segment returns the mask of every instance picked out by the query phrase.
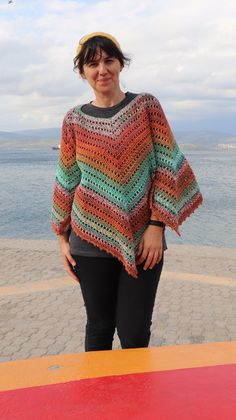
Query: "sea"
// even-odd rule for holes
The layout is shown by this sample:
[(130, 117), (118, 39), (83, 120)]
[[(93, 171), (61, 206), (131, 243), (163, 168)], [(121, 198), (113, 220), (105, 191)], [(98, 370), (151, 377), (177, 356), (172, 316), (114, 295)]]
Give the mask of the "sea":
[[(7, 238), (30, 239), (56, 239), (50, 224), (50, 215), (55, 174), (59, 150), (45, 149), (0, 149), (0, 178), (1, 182), (0, 193), (0, 237)], [(186, 157), (190, 163), (194, 171), (204, 198), (204, 204), (197, 209), (191, 217), (186, 220), (180, 228), (181, 238), (167, 227), (166, 231), (167, 243), (201, 245), (236, 248), (236, 150), (205, 150), (183, 151)]]

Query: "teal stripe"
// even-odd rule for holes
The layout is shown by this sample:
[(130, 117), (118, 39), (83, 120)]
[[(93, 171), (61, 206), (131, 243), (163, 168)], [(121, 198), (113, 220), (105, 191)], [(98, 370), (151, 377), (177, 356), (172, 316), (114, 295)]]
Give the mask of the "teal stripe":
[(153, 202), (155, 205), (155, 202), (159, 204), (170, 211), (171, 211), (172, 214), (177, 215), (183, 208), (188, 202), (190, 202), (193, 197), (199, 190), (197, 182), (194, 181), (188, 189), (187, 188), (181, 198), (177, 201), (169, 195), (165, 193), (162, 191), (154, 190), (153, 198)]
[(81, 178), (81, 174), (80, 169), (77, 164), (75, 164), (69, 168), (65, 168), (60, 161), (57, 166), (56, 177), (61, 186), (63, 187), (70, 192), (72, 190), (79, 184)]
[[(126, 202), (123, 195), (123, 186), (109, 178), (109, 177), (98, 170), (93, 168), (89, 165), (83, 162), (79, 163), (82, 172), (81, 185), (86, 187), (95, 192), (99, 195), (105, 197), (114, 204), (122, 209), (126, 209)], [(93, 181), (95, 178), (95, 182)]]
[(140, 241), (147, 227), (147, 224), (146, 224), (139, 229), (139, 230), (134, 233), (134, 237), (135, 251), (135, 253), (138, 249)]
[(53, 208), (55, 212), (56, 213), (62, 218), (64, 218), (66, 213), (66, 212), (62, 210), (59, 206), (54, 203)]
[(182, 166), (184, 161), (186, 160), (183, 154), (180, 150), (177, 144), (172, 152), (171, 150), (163, 146), (164, 145), (155, 144), (155, 151), (157, 157), (158, 155), (158, 166), (160, 166), (164, 168), (164, 169), (168, 169), (173, 173), (178, 172)]
[[(121, 185), (121, 184), (113, 180), (99, 171), (84, 163), (85, 162), (80, 162), (80, 165), (82, 173), (81, 185), (87, 187), (114, 204), (117, 208), (119, 201), (119, 207), (125, 211), (129, 208), (133, 208), (140, 200), (144, 196), (146, 192), (148, 183), (151, 181), (150, 174), (148, 168), (148, 163), (150, 160), (150, 155), (148, 155), (141, 166), (134, 174), (132, 178), (130, 179), (128, 184)], [(140, 191), (137, 197), (135, 195), (138, 187)], [(92, 181), (96, 178), (96, 183)], [(113, 193), (111, 196), (111, 190)]]
[[(107, 244), (111, 243), (120, 250), (122, 246), (126, 254), (129, 261), (133, 262), (132, 253), (133, 255), (132, 249), (132, 245), (128, 239), (114, 228), (92, 214), (87, 212), (83, 213), (79, 207), (73, 202), (72, 212), (74, 220), (77, 220), (78, 224), (84, 227), (87, 232), (89, 231), (99, 237), (104, 240), (104, 237), (107, 237)], [(106, 233), (101, 232), (91, 226), (91, 223), (97, 223), (99, 229), (103, 230), (108, 233), (110, 232), (114, 237), (107, 236)], [(118, 241), (114, 238), (119, 238), (121, 241)], [(85, 219), (86, 223), (82, 220)]]

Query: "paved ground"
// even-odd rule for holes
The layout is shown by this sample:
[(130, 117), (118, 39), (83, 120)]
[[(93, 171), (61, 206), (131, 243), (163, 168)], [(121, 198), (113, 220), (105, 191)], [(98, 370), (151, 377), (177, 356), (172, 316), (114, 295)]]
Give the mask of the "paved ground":
[[(85, 309), (81, 297), (79, 285), (67, 277), (61, 262), (56, 241), (22, 241), (1, 239), (0, 246), (1, 257), (0, 284), (0, 361), (14, 360), (54, 354), (76, 353), (84, 350)], [(236, 340), (236, 253), (234, 249), (174, 245), (170, 245), (165, 258), (165, 265), (157, 295), (153, 318), (151, 346)], [(119, 348), (119, 340), (115, 337), (114, 348)]]

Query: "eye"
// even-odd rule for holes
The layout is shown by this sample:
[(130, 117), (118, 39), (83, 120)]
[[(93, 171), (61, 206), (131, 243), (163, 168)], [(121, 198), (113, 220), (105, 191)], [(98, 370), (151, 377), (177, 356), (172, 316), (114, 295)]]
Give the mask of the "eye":
[(106, 59), (107, 64), (108, 63), (111, 63), (115, 60), (111, 58), (107, 58), (109, 59)]
[(92, 68), (97, 66), (97, 62), (89, 62), (88, 65), (89, 67), (93, 67)]

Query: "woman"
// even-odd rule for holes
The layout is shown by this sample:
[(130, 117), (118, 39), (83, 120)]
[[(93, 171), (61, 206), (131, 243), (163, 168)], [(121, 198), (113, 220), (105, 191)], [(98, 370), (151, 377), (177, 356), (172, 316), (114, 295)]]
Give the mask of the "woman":
[(122, 91), (119, 82), (120, 73), (129, 60), (123, 53), (117, 40), (108, 33), (93, 33), (86, 36), (80, 41), (74, 63), (82, 78), (88, 82), (94, 93), (94, 101), (70, 109), (63, 120), (61, 147), (53, 199), (52, 226), (59, 239), (61, 251), (67, 271), (75, 280), (79, 281), (85, 305), (87, 316), (85, 351), (112, 349), (113, 336), (116, 328), (122, 348), (148, 347), (150, 338), (150, 327), (157, 288), (163, 265), (163, 252), (166, 248), (164, 233), (165, 226), (169, 226), (179, 234), (179, 225), (202, 203), (202, 197), (192, 170), (177, 145), (160, 104), (154, 96), (146, 93), (136, 94)]

